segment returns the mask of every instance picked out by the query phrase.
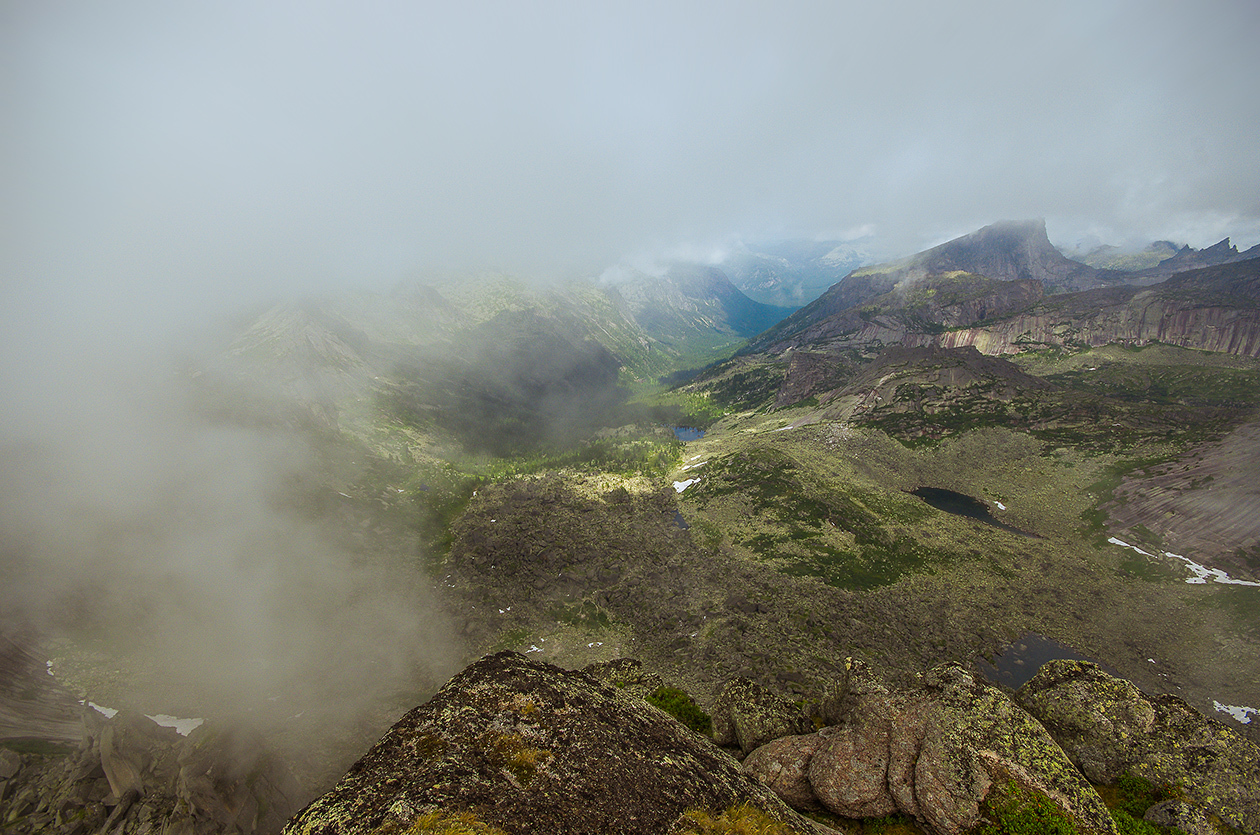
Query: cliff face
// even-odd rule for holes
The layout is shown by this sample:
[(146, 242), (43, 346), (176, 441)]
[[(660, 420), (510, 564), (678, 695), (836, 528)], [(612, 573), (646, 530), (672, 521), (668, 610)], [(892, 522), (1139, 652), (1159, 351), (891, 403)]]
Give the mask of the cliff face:
[(1045, 297), (1036, 281), (996, 281), (972, 274), (948, 274), (924, 279), (904, 290), (897, 289), (781, 336), (771, 347), (771, 351), (822, 345), (831, 350), (849, 348), (874, 351), (888, 345), (972, 347), (988, 355), (1010, 354), (1047, 347), (1087, 348), (1115, 343), (1137, 345), (1160, 342), (1185, 348), (1260, 357), (1260, 258), (1186, 272), (1150, 288), (1116, 287)]
[(900, 262), (857, 270), (819, 299), (753, 341), (751, 349), (780, 353), (788, 349), (816, 347), (873, 351), (895, 343), (909, 346), (974, 347), (986, 354), (1007, 354), (1050, 346), (1075, 348), (1096, 347), (1112, 343), (1140, 345), (1158, 341), (1192, 349), (1252, 356), (1260, 354), (1260, 259), (1233, 252), (1229, 261), (1191, 270), (1219, 247), (1169, 262), (1183, 270), (1162, 283), (1144, 287), (1119, 285), (1124, 280), (1148, 282), (1155, 279), (1095, 269), (1063, 257), (1047, 240), (1043, 223), (1009, 223), (990, 226)]
[(1125, 302), (1092, 309), (1087, 306), (1057, 311), (1041, 308), (989, 325), (959, 329), (939, 334), (906, 334), (901, 341), (913, 345), (935, 344), (944, 347), (974, 347), (986, 354), (1010, 354), (1046, 346), (1073, 347), (1097, 347), (1114, 343), (1137, 345), (1160, 342), (1192, 349), (1260, 357), (1260, 309), (1243, 309), (1222, 305), (1203, 305), (1189, 300), (1161, 297), (1156, 291), (1139, 291)]

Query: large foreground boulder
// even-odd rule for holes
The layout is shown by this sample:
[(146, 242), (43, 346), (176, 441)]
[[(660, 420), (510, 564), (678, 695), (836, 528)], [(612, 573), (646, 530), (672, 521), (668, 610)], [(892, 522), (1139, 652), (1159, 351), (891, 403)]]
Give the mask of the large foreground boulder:
[(896, 694), (865, 687), (838, 724), (812, 734), (777, 740), (751, 753), (743, 765), (797, 808), (808, 809), (818, 803), (835, 814), (855, 818), (876, 817), (899, 812), (915, 817), (932, 832), (951, 835), (968, 831), (983, 822), (989, 794), (1014, 786), (1049, 799), (1083, 833), (1115, 833), (1115, 825), (1104, 803), (1042, 726), (1001, 691), (981, 681), (959, 665), (947, 665), (925, 674), (921, 688)]
[(1171, 695), (1147, 696), (1129, 682), (1110, 676), (1096, 665), (1085, 661), (1058, 660), (1047, 663), (1018, 692), (1019, 703), (1040, 720), (1089, 779), (1098, 783), (1113, 783), (1126, 771), (1160, 785), (1175, 786), (1185, 801), (1202, 806), (1243, 832), (1260, 832), (1260, 747), (1226, 726), (1199, 713), (1180, 698)]
[(778, 822), (780, 832), (809, 832), (815, 829), (705, 737), (697, 735), (660, 710), (585, 673), (565, 670), (510, 652), (483, 657), (450, 680), (429, 702), (409, 712), (328, 792), (299, 813), (285, 829), (286, 835), (342, 835), (441, 828), (442, 822), (457, 819), (471, 831), (518, 833), (671, 833), (687, 828), (687, 814), (758, 814)]

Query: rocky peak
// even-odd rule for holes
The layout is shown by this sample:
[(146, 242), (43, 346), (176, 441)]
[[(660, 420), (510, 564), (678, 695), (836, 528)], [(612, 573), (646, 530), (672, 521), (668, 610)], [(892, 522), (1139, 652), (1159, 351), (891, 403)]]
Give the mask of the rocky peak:
[(285, 829), (286, 835), (322, 835), (402, 831), (444, 816), (460, 816), (474, 831), (518, 833), (669, 833), (684, 825), (686, 813), (720, 814), (751, 807), (781, 826), (780, 832), (813, 832), (813, 824), (796, 814), (725, 752), (658, 709), (583, 672), (567, 671), (508, 651), (482, 658), (451, 679), (430, 701), (406, 714), (332, 789), (298, 814)]

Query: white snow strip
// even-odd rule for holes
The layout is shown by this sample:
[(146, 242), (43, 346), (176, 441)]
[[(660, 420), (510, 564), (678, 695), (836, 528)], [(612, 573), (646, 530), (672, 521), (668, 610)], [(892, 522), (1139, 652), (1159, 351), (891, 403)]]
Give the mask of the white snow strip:
[(118, 712), (118, 710), (98, 705), (95, 703), (90, 701), (86, 704), (101, 713), (107, 718), (113, 718)]
[(1243, 706), (1226, 705), (1214, 700), (1213, 703), (1216, 710), (1230, 715), (1239, 722), (1243, 724), (1250, 724), (1252, 715), (1260, 716), (1260, 710), (1251, 707)]
[(205, 720), (201, 718), (197, 718), (183, 719), (165, 714), (148, 715), (148, 717), (160, 726), (174, 728), (178, 734), (186, 736), (193, 730), (203, 724)]
[(694, 478), (683, 481), (677, 481), (673, 482), (673, 486), (677, 493), (681, 493), (694, 484), (699, 482), (700, 478)]
[(1154, 557), (1155, 555), (1147, 552), (1133, 545), (1131, 545), (1115, 537), (1110, 537), (1107, 541), (1112, 544), (1131, 549), (1140, 554), (1150, 557)]
[(531, 646), (525, 651), (526, 653), (539, 652), (543, 652), (543, 649), (537, 646), (538, 645), (531, 644)]
[(1001, 502), (995, 500), (994, 503), (997, 508), (1003, 511), (1007, 510), (1007, 507)]
[[(1210, 580), (1216, 583), (1260, 587), (1260, 582), (1240, 580), (1229, 577), (1227, 573), (1219, 569), (1208, 568), (1184, 556), (1169, 552), (1161, 551), (1164, 557), (1183, 561), (1194, 576), (1184, 580), (1188, 584), (1206, 584)], [(1130, 549), (1149, 558), (1157, 556), (1111, 536), (1107, 541), (1113, 544)]]
[(691, 464), (683, 467), (683, 471), (684, 471), (704, 466), (709, 462), (706, 461), (702, 461), (695, 464)]
[[(165, 714), (146, 715), (146, 716), (160, 726), (174, 728), (178, 734), (185, 736), (205, 722), (204, 718), (180, 718)], [(87, 705), (91, 707), (108, 718), (112, 718), (117, 715), (119, 710), (98, 705), (88, 700)]]

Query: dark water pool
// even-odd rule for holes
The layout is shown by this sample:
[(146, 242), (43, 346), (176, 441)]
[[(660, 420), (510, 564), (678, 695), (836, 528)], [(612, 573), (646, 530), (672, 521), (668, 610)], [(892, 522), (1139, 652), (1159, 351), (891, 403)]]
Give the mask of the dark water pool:
[(943, 488), (920, 487), (910, 492), (937, 509), (953, 514), (975, 519), (989, 525), (1030, 538), (1036, 536), (1002, 522), (992, 515), (987, 504), (973, 497)]
[[(993, 664), (981, 658), (975, 663), (983, 676), (991, 682), (1017, 689), (1033, 677), (1040, 667), (1051, 660), (1066, 659), (1090, 661), (1094, 660), (1061, 643), (1035, 633), (1028, 633), (1007, 647), (993, 659)], [(1117, 675), (1114, 671), (1104, 666), (1108, 674)]]
[(687, 442), (697, 440), (703, 437), (705, 433), (705, 430), (692, 427), (684, 427), (676, 426), (671, 428), (677, 438), (682, 441)]

